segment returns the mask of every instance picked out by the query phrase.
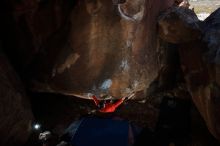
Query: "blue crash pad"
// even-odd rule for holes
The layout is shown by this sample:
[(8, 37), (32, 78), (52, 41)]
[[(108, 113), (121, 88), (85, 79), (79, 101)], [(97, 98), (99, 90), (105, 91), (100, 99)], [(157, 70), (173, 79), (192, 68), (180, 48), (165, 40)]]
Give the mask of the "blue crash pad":
[(90, 117), (91, 118), (83, 118), (80, 122), (76, 122), (78, 123), (69, 127), (74, 127), (74, 133), (71, 139), (71, 144), (74, 146), (127, 146), (128, 144), (128, 131), (129, 125), (128, 121), (110, 119), (106, 119)]

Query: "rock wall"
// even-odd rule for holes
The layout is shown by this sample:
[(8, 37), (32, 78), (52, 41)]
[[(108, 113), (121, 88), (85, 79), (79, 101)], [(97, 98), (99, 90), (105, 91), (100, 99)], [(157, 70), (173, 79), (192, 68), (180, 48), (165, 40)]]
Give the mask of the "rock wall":
[[(41, 46), (41, 51), (30, 66), (29, 71), (31, 78), (31, 86), (34, 91), (53, 92), (78, 96), (84, 98), (88, 98), (89, 93), (100, 95), (110, 95), (119, 98), (139, 91), (145, 94), (148, 87), (157, 76), (161, 67), (159, 47), (156, 30), (157, 17), (160, 12), (173, 4), (173, 1), (167, 0), (162, 2), (158, 0), (139, 0), (135, 2), (128, 0), (124, 3), (119, 4), (111, 1), (99, 0), (89, 1), (88, 0), (77, 1), (71, 10), (71, 14), (67, 22), (49, 39)], [(37, 8), (33, 17), (39, 13)], [(38, 16), (43, 18), (43, 12)], [(46, 30), (48, 26), (42, 23)], [(31, 24), (36, 21), (28, 20)], [(37, 30), (35, 27), (33, 31)]]
[(27, 140), (31, 132), (31, 125), (33, 120), (33, 116), (31, 110), (29, 100), (25, 94), (23, 86), (18, 78), (18, 77), (5, 57), (0, 52), (0, 145), (3, 146), (18, 146), (24, 144)]
[(175, 7), (169, 10), (161, 16), (159, 21), (160, 33), (161, 38), (165, 40), (179, 45), (179, 53), (181, 61), (181, 65), (189, 92), (191, 93), (192, 99), (205, 121), (208, 128), (211, 133), (220, 141), (220, 118), (219, 114), (220, 110), (220, 106), (219, 71), (219, 46), (220, 44), (219, 39), (220, 35), (219, 31), (220, 27), (219, 19), (220, 13), (220, 9), (217, 10), (212, 14), (203, 22), (199, 21), (198, 19), (192, 11), (188, 9)]
[(0, 16), (2, 21), (1, 26), (1, 36), (4, 48), (6, 53), (9, 57), (16, 70), (22, 74), (26, 72), (27, 68), (31, 66), (30, 64), (34, 61), (39, 52), (44, 52), (44, 46), (63, 26), (66, 21), (69, 14), (75, 2), (76, 1), (68, 0), (64, 1), (60, 0), (18, 0), (20, 1), (14, 0), (2, 0), (0, 4), (1, 11)]

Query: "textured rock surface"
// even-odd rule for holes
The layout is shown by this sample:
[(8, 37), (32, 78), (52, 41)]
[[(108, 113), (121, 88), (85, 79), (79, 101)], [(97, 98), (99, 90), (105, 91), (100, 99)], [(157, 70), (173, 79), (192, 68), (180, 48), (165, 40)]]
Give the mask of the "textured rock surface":
[(75, 0), (23, 0), (2, 0), (0, 3), (0, 12), (1, 10), (0, 16), (2, 21), (1, 26), (1, 35), (5, 51), (10, 58), (13, 64), (22, 75), (28, 67), (30, 67), (31, 62), (35, 59), (36, 55), (40, 52), (44, 52), (44, 47), (45, 43), (52, 39), (53, 37), (60, 29), (66, 22), (68, 15), (69, 15)]
[[(134, 1), (130, 0), (124, 1), (120, 1), (121, 4), (117, 4), (118, 0), (109, 1), (101, 0), (64, 1), (60, 0), (49, 0), (45, 1), (29, 0), (25, 0), (18, 2), (14, 0), (2, 0), (2, 18), (4, 21), (2, 28), (11, 28), (9, 29), (2, 29), (3, 34), (2, 37), (7, 53), (13, 64), (25, 80), (31, 80), (31, 87), (34, 91), (53, 92), (88, 98), (88, 93), (99, 94), (99, 95), (108, 94), (117, 98), (128, 95), (132, 92), (141, 91), (145, 96), (149, 86), (162, 72), (167, 70), (160, 58), (166, 58), (163, 53), (163, 48), (159, 47), (159, 42), (157, 37), (156, 28), (157, 17), (160, 12), (173, 5), (174, 0), (166, 0), (162, 2), (158, 0), (140, 0)], [(174, 1), (178, 5), (181, 1)], [(28, 70), (28, 77), (26, 73)]]
[(201, 33), (199, 25), (200, 23), (195, 13), (191, 10), (186, 8), (180, 7), (172, 7), (164, 13), (159, 18), (159, 33), (160, 37), (164, 40), (168, 42), (177, 44), (180, 43), (184, 43), (199, 39), (201, 35)]
[[(179, 43), (179, 52), (181, 60), (181, 64), (183, 72), (185, 77), (186, 83), (191, 94), (193, 100), (195, 104), (205, 121), (208, 128), (213, 135), (220, 141), (220, 118), (219, 114), (220, 110), (220, 101), (219, 74), (219, 51), (220, 41), (219, 43), (220, 34), (219, 29), (220, 31), (220, 10), (218, 10), (215, 12), (203, 22), (200, 25), (201, 28), (197, 28), (198, 33), (200, 31), (202, 35), (201, 36), (202, 39), (197, 39), (193, 37), (186, 37), (190, 40), (185, 41), (182, 39), (186, 36), (193, 36), (194, 31), (190, 28), (184, 27), (186, 28), (179, 27), (179, 29), (175, 29), (179, 32), (175, 33), (176, 32), (172, 33), (168, 36), (164, 35), (159, 35), (164, 39), (171, 42), (175, 43)], [(188, 24), (188, 18), (180, 18), (182, 25), (183, 26)], [(169, 26), (173, 26), (176, 22), (169, 21)], [(165, 32), (164, 26), (160, 26), (161, 32)], [(184, 37), (177, 34), (184, 34)], [(196, 18), (193, 23), (197, 23)], [(188, 17), (192, 17), (189, 14)], [(172, 20), (172, 17), (168, 19)], [(183, 32), (182, 30), (187, 30)], [(166, 38), (170, 37), (170, 39)], [(163, 19), (160, 20), (164, 21)]]
[(128, 95), (132, 92), (137, 91), (145, 92), (149, 85), (158, 75), (161, 65), (158, 58), (160, 51), (158, 45), (156, 29), (156, 22), (159, 12), (172, 5), (173, 1), (145, 0), (139, 0), (135, 2), (129, 0), (125, 3), (119, 5), (111, 3), (112, 1), (99, 0), (89, 1), (84, 0), (78, 2), (72, 11), (70, 19), (70, 23), (66, 28), (64, 35), (59, 34), (52, 39), (44, 46), (45, 51), (33, 66), (36, 75), (32, 82), (33, 89), (38, 91), (57, 92), (64, 94), (74, 95), (87, 98), (88, 93), (94, 93), (99, 95), (108, 94), (117, 98)]
[(201, 49), (202, 47), (200, 49), (201, 54), (202, 52), (200, 63), (203, 67), (202, 70), (198, 68), (198, 70), (201, 75), (206, 75), (202, 78), (198, 79), (198, 81), (203, 81), (199, 86), (195, 84), (196, 88), (192, 89), (193, 97), (193, 99), (205, 120), (207, 124), (209, 129), (214, 136), (220, 140), (220, 85), (219, 70), (220, 68), (219, 63), (220, 58), (219, 54), (220, 46), (220, 9), (218, 9), (212, 14), (204, 21), (203, 35), (203, 40), (207, 48)]
[(0, 145), (3, 146), (18, 146), (24, 144), (26, 141), (30, 133), (31, 123), (33, 119), (33, 116), (30, 108), (30, 104), (25, 94), (21, 84), (15, 72), (14, 71), (11, 67), (6, 58), (0, 53)]

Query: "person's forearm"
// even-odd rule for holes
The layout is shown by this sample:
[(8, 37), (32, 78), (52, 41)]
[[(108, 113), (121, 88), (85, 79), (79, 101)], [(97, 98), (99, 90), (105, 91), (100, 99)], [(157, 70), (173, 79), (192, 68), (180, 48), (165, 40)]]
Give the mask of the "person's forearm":
[(95, 101), (96, 106), (97, 105), (99, 104), (99, 100), (97, 99), (95, 95), (92, 96), (94, 103)]
[(117, 101), (114, 105), (115, 109), (116, 108), (122, 104), (124, 100), (125, 99), (121, 99)]

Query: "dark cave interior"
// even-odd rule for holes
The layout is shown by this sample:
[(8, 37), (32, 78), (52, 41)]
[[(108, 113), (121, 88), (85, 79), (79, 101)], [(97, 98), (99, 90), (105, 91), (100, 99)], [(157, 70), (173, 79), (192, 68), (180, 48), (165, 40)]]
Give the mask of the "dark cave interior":
[[(198, 19), (194, 10), (189, 7), (188, 0), (104, 0), (1, 0), (0, 5), (0, 16), (1, 20), (0, 27), (0, 146), (62, 146), (66, 145), (75, 146), (99, 146), (98, 142), (106, 146), (111, 145), (132, 146), (218, 146), (220, 137), (220, 89), (218, 71), (219, 66), (220, 32), (220, 8), (203, 21)], [(107, 101), (112, 104), (132, 95), (131, 99), (127, 99), (113, 112), (103, 113), (94, 102), (92, 95), (97, 96), (101, 103)], [(72, 125), (76, 126), (77, 121), (81, 121), (74, 133), (69, 132), (67, 143), (59, 145), (60, 139), (66, 135), (67, 128)], [(39, 140), (39, 134), (45, 131), (53, 132), (46, 140)], [(108, 126), (103, 128), (105, 121)], [(124, 133), (126, 140), (122, 141)], [(87, 136), (91, 132), (91, 137)]]

